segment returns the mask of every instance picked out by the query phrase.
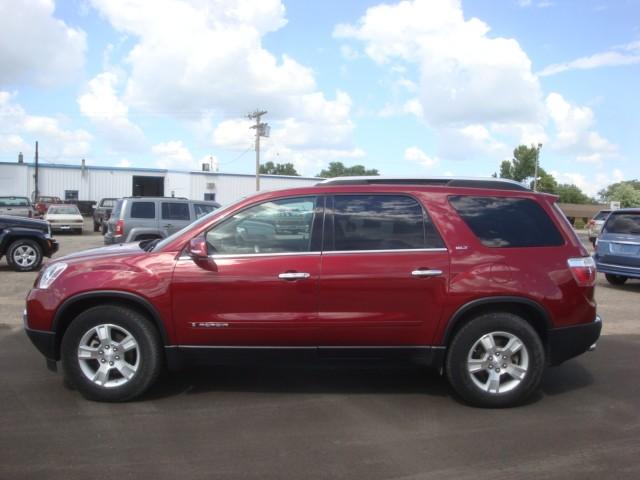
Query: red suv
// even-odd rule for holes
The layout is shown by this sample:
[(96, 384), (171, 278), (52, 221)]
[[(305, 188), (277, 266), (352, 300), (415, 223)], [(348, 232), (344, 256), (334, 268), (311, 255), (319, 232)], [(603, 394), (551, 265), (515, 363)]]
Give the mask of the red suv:
[(301, 359), (383, 361), (405, 359), (436, 368), (447, 376), (455, 391), (470, 404), (495, 407), (520, 403), (537, 388), (546, 365), (555, 365), (593, 348), (602, 328), (594, 299), (595, 265), (550, 195), (534, 193), (519, 184), (495, 179), (393, 179), (377, 178), (334, 179), (312, 187), (260, 193), (209, 214), (166, 239), (124, 244), (76, 253), (46, 265), (28, 296), (24, 322), (28, 335), (54, 369), (60, 359), (66, 378), (87, 398), (105, 401), (122, 401), (141, 395), (156, 379), (164, 365), (173, 369), (192, 362), (224, 363), (244, 360)]

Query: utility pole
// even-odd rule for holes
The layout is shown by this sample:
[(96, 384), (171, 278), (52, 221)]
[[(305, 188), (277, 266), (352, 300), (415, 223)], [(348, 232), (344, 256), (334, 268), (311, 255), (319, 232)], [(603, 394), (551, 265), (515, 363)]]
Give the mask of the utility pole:
[(38, 186), (38, 182), (39, 162), (38, 141), (36, 141), (35, 144), (35, 172), (34, 177), (35, 189), (33, 202), (34, 200), (35, 202), (39, 195)]
[(534, 180), (533, 191), (537, 191), (538, 172), (539, 164), (539, 159), (540, 151), (542, 147), (542, 143), (538, 143), (538, 146), (536, 152), (536, 159), (534, 176)]
[(260, 190), (260, 136), (269, 137), (269, 127), (267, 123), (261, 123), (260, 121), (262, 116), (269, 112), (266, 111), (257, 110), (247, 115), (247, 118), (256, 120), (256, 124), (249, 128), (256, 130), (255, 137), (256, 166), (256, 191)]

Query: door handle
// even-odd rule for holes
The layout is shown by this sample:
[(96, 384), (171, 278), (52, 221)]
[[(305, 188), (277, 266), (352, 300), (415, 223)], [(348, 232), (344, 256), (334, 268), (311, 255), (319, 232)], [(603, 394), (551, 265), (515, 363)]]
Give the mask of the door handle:
[(413, 271), (412, 270), (411, 275), (415, 277), (430, 277), (439, 276), (443, 274), (442, 270), (436, 269), (418, 269)]
[(164, 227), (173, 227), (173, 225), (171, 224), (165, 224)]
[(285, 273), (280, 273), (278, 276), (279, 279), (291, 281), (292, 280), (305, 279), (310, 277), (310, 274), (305, 272), (283, 272)]

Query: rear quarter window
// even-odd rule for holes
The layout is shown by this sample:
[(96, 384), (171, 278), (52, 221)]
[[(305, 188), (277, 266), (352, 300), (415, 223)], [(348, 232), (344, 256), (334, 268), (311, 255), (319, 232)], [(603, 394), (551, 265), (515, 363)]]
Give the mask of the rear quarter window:
[(533, 200), (523, 198), (479, 196), (449, 196), (449, 202), (468, 226), (483, 244), (488, 247), (536, 247), (559, 246), (565, 243), (564, 239), (555, 225), (541, 206)]
[(131, 212), (130, 214), (131, 218), (154, 219), (155, 217), (155, 203), (153, 202), (136, 201), (131, 203)]

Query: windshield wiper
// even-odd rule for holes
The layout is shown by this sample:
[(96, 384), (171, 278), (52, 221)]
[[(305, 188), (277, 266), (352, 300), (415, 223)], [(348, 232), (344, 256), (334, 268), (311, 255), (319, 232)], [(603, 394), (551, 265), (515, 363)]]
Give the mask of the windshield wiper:
[(150, 240), (145, 240), (141, 241), (139, 245), (143, 250), (147, 252), (151, 252), (157, 244), (158, 243), (159, 243), (161, 239), (152, 239)]

